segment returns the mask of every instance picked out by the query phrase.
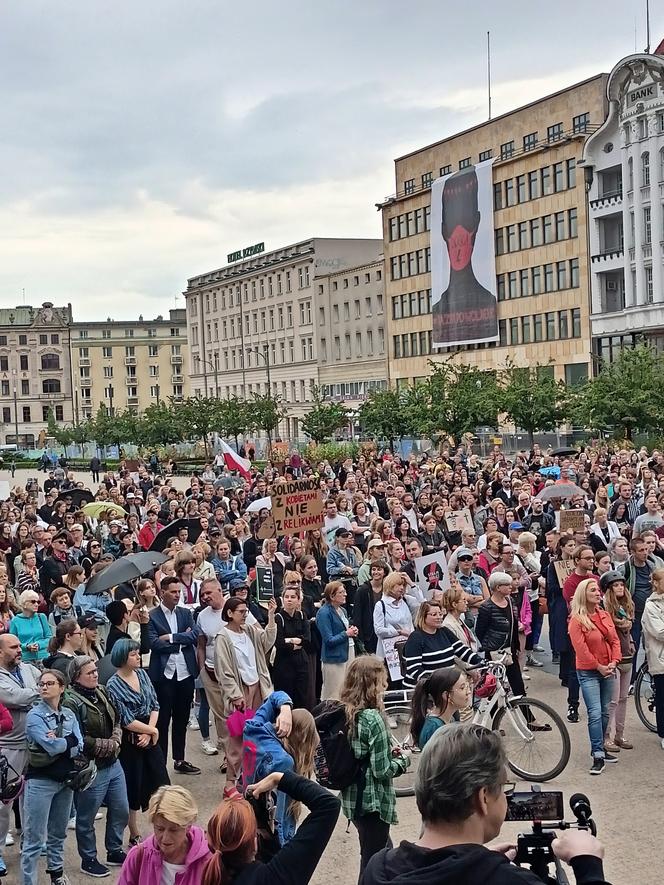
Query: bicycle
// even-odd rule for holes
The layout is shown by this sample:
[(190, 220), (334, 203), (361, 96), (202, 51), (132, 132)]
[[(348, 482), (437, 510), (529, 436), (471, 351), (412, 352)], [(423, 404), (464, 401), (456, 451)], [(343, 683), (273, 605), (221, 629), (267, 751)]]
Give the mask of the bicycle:
[(413, 741), (410, 732), (412, 690), (403, 689), (401, 690), (388, 690), (383, 697), (384, 706), (387, 717), (393, 720), (394, 727), (390, 728), (392, 744), (409, 753), (411, 757), (411, 763), (408, 769), (394, 780), (395, 793), (397, 797), (410, 796), (414, 795), (414, 786), (420, 750)]
[(638, 671), (634, 684), (634, 696), (637, 713), (641, 721), (648, 730), (652, 732), (657, 732), (655, 708), (655, 688), (653, 680), (648, 668), (647, 660), (643, 662)]

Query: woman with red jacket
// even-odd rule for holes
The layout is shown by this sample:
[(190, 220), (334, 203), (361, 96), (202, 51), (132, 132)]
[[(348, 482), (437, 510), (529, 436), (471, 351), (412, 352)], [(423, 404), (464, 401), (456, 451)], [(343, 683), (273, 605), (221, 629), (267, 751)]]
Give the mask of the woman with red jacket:
[(600, 608), (601, 594), (597, 581), (593, 578), (580, 582), (572, 598), (571, 613), (568, 627), (570, 639), (576, 654), (577, 675), (588, 714), (588, 727), (593, 761), (590, 773), (594, 775), (601, 774), (606, 762), (615, 763), (618, 759), (604, 751), (604, 738), (609, 718), (609, 709), (614, 690), (614, 681), (616, 677), (616, 669), (622, 658), (620, 643), (613, 620), (607, 612)]

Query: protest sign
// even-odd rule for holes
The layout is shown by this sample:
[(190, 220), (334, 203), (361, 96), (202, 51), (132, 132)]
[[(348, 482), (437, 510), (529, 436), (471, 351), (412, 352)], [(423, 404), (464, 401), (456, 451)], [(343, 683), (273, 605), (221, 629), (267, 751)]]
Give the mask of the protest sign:
[(303, 478), (290, 481), (279, 481), (272, 486), (271, 496), (272, 502), (272, 514), (274, 521), (277, 535), (293, 534), (298, 532), (320, 528), (324, 525), (324, 507), (322, 493), (320, 487), (320, 481), (316, 478)]
[(257, 566), (256, 571), (256, 585), (257, 599), (259, 603), (267, 603), (270, 599), (274, 597), (274, 589), (273, 574), (271, 569), (265, 567)]
[(469, 509), (461, 509), (463, 510), (452, 511), (448, 512), (445, 517), (446, 524), (448, 532), (460, 532), (466, 529), (473, 529), (473, 524), (471, 515)]
[(561, 510), (557, 512), (559, 532), (584, 532), (584, 517), (585, 515), (583, 510)]
[(405, 640), (403, 637), (383, 639), (384, 660), (389, 672), (390, 679), (394, 682), (402, 680), (403, 676), (401, 665), (401, 660), (397, 646), (399, 643), (403, 647)]
[(414, 559), (417, 582), (425, 600), (430, 600), (436, 590), (443, 591), (449, 589), (450, 585), (449, 573), (446, 559), (443, 550)]
[(572, 559), (567, 560), (561, 560), (554, 563), (556, 573), (561, 589), (565, 581), (573, 572), (575, 567)]

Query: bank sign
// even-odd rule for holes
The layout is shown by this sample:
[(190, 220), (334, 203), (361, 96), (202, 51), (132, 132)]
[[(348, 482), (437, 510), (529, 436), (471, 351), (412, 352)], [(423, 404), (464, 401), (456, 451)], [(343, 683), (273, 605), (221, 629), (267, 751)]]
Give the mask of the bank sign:
[(631, 107), (639, 103), (645, 103), (656, 100), (659, 96), (657, 83), (649, 83), (628, 91), (627, 96), (627, 107)]
[(245, 258), (265, 252), (265, 246), (263, 242), (227, 254), (227, 262), (232, 263)]

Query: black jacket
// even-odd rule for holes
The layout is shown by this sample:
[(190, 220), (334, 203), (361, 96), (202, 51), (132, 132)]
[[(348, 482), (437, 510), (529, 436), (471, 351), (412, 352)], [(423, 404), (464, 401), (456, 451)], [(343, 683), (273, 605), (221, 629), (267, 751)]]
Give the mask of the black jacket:
[(510, 599), (505, 607), (497, 606), (490, 597), (482, 603), (478, 609), (475, 631), (484, 651), (497, 651), (503, 649), (511, 649), (514, 645), (515, 636), (518, 629), (518, 616)]
[(39, 570), (39, 574), (41, 591), (47, 603), (50, 602), (50, 593), (57, 587), (62, 585), (62, 579), (67, 573), (71, 565), (68, 557), (63, 561), (51, 556), (47, 556)]
[(368, 653), (375, 654), (377, 646), (377, 637), (374, 630), (373, 623), (373, 615), (375, 604), (371, 583), (368, 581), (359, 586), (353, 608), (352, 624), (358, 628), (358, 639), (360, 639)]
[[(463, 844), (435, 850), (425, 849), (403, 841), (397, 848), (380, 850), (370, 861), (365, 871), (362, 885), (542, 885), (542, 881), (529, 870), (511, 864), (505, 855), (477, 844)], [(572, 864), (577, 885), (609, 885), (604, 878), (601, 859), (585, 856), (573, 859)]]

